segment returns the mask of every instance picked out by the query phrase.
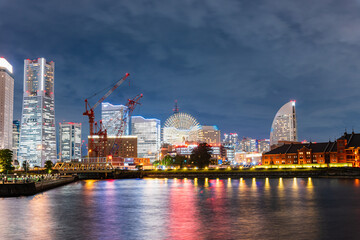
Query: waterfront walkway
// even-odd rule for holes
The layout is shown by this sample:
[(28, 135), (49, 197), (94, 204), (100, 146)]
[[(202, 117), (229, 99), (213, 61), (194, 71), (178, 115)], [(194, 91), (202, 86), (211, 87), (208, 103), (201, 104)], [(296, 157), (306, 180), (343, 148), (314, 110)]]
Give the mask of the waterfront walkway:
[(2, 182), (0, 185), (0, 197), (13, 197), (34, 195), (35, 194), (47, 190), (60, 186), (76, 181), (78, 178), (75, 176), (61, 176), (57, 174), (55, 175), (45, 175), (23, 176), (19, 177), (13, 176), (13, 178), (6, 177), (2, 178)]

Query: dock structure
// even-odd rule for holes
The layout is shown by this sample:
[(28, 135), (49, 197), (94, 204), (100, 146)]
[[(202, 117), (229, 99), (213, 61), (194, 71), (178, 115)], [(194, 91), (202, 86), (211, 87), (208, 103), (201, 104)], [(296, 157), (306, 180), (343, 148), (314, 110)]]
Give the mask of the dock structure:
[(4, 182), (0, 183), (0, 197), (12, 197), (27, 196), (34, 195), (41, 192), (73, 182), (79, 179), (75, 176), (62, 176), (57, 178), (43, 179), (36, 181), (28, 181), (28, 179), (22, 181)]

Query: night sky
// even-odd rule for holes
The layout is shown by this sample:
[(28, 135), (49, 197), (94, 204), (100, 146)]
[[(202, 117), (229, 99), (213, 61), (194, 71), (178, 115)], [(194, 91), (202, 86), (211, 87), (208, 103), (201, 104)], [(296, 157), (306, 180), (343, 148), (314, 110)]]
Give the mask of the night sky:
[[(83, 116), (84, 100), (98, 90), (113, 84), (129, 71), (131, 82), (121, 85), (107, 100), (114, 104), (124, 104), (128, 98), (143, 92), (142, 106), (135, 110), (134, 115), (158, 118), (163, 122), (171, 115), (175, 99), (178, 100), (180, 111), (192, 114), (202, 125), (217, 125), (222, 132), (237, 132), (241, 137), (268, 138), (273, 117), (281, 105), (296, 98), (299, 140), (327, 141), (343, 134), (344, 129), (360, 131), (360, 100), (359, 96), (360, 82), (360, 0), (278, 0), (274, 1), (206, 0), (64, 0), (58, 1), (0, 0), (0, 54), (14, 66), (15, 88), (14, 119), (21, 119), (24, 59), (42, 57), (55, 62), (55, 101), (57, 122), (66, 121), (83, 122), (84, 137), (88, 133), (87, 118)], [(99, 106), (96, 119), (100, 118)], [(95, 97), (90, 103), (96, 103)]]

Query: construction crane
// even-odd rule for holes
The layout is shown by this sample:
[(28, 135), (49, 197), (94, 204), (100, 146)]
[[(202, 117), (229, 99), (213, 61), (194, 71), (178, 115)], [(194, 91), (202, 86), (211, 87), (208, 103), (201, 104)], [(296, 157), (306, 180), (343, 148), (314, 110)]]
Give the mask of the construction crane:
[(107, 134), (106, 129), (104, 129), (102, 125), (102, 121), (100, 119), (99, 125), (98, 127), (96, 121), (95, 123), (95, 118), (94, 111), (98, 105), (102, 103), (108, 96), (126, 80), (130, 73), (126, 73), (124, 77), (117, 82), (103, 97), (95, 103), (93, 107), (91, 107), (88, 101), (88, 99), (85, 99), (85, 112), (82, 114), (89, 117), (89, 128), (91, 141), (88, 142), (89, 155), (92, 151), (96, 150), (97, 154), (95, 155), (99, 155), (98, 154), (101, 149), (97, 148), (95, 150), (93, 142), (93, 136), (98, 134), (99, 138), (99, 143), (102, 142), (105, 144), (107, 139)]
[[(138, 95), (132, 99), (128, 99), (128, 103), (126, 104), (127, 108), (127, 109), (124, 113), (121, 118), (116, 119), (116, 121), (120, 121), (120, 126), (116, 135), (116, 137), (121, 137), (123, 134), (127, 126), (127, 118), (131, 116), (132, 113), (137, 105), (141, 105), (140, 100), (143, 96), (143, 94), (140, 94)], [(114, 142), (108, 155), (110, 156), (117, 155), (118, 155), (119, 150), (119, 146), (121, 143), (116, 141), (116, 139), (114, 139)], [(121, 139), (118, 140), (121, 141)]]

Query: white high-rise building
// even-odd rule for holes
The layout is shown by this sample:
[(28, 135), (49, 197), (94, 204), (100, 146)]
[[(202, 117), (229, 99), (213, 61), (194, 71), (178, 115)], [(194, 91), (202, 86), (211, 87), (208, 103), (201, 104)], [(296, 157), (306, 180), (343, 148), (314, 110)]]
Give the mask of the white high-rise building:
[(26, 59), (24, 62), (24, 82), (23, 103), (20, 138), (18, 158), (20, 166), (25, 160), (29, 163), (31, 167), (36, 166), (44, 166), (45, 161), (50, 160), (55, 163), (57, 159), (56, 142), (55, 112), (54, 91), (54, 62), (48, 62), (43, 58), (37, 58), (39, 59), (32, 60)]
[[(129, 134), (129, 116), (126, 114), (128, 107), (123, 105), (113, 105), (107, 102), (103, 103), (102, 104), (102, 119), (103, 125), (107, 131), (107, 135), (110, 136), (115, 136), (119, 135), (121, 131), (123, 131), (122, 136), (130, 135)], [(123, 125), (122, 121), (125, 121)], [(125, 128), (123, 129), (120, 128)]]
[(4, 58), (0, 58), (0, 149), (8, 149), (12, 150), (12, 146), (13, 116), (13, 110), (14, 90), (13, 66)]
[(75, 160), (77, 160), (81, 158), (81, 123), (65, 122), (63, 123), (59, 123), (59, 157), (61, 161), (65, 162)]
[(156, 119), (146, 119), (141, 116), (132, 116), (131, 119), (131, 135), (137, 136), (137, 153), (139, 158), (150, 158), (151, 163), (152, 162), (159, 159), (159, 155), (161, 146), (160, 137), (161, 133), (161, 129), (160, 120)]
[(270, 138), (270, 146), (277, 145), (279, 141), (297, 141), (297, 127), (295, 107), (295, 101), (291, 101), (282, 106), (276, 114), (271, 127)]
[(12, 146), (13, 154), (13, 160), (17, 160), (17, 156), (19, 148), (20, 132), (20, 121), (18, 120), (14, 120), (13, 123), (13, 142)]

